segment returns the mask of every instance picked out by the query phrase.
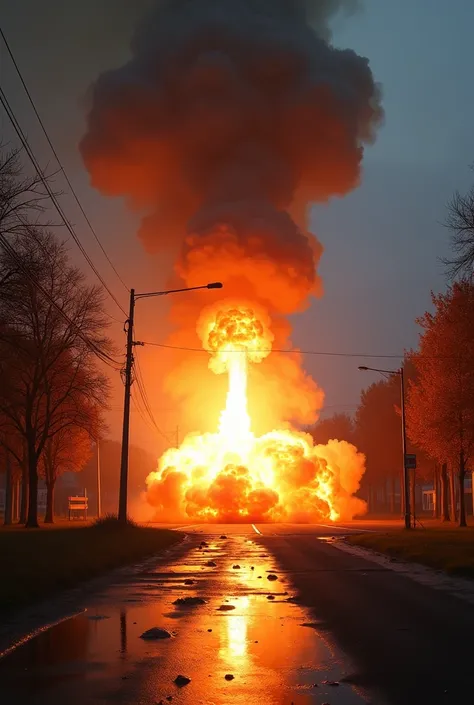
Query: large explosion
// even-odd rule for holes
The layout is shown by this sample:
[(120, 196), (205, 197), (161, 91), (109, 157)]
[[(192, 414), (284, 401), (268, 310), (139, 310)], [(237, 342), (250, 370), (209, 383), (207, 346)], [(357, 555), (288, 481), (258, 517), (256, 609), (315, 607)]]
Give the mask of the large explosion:
[(167, 391), (175, 394), (202, 431), (212, 396), (214, 373), (228, 382), (227, 397), (216, 432), (189, 434), (180, 448), (168, 450), (160, 460), (158, 470), (149, 477), (147, 499), (162, 519), (257, 520), (308, 520), (348, 518), (363, 510), (363, 503), (354, 497), (364, 470), (364, 459), (351, 444), (336, 440), (315, 448), (309, 435), (293, 429), (316, 420), (324, 394), (303, 371), (300, 356), (272, 352), (290, 344), (287, 316), (302, 310), (323, 291), (316, 271), (323, 247), (305, 227), (309, 206), (347, 193), (358, 185), (364, 145), (371, 142), (383, 117), (379, 91), (366, 60), (349, 50), (336, 49), (330, 42), (329, 19), (352, 3), (341, 0), (163, 0), (156, 2), (132, 41), (132, 58), (126, 66), (102, 75), (95, 85), (87, 132), (80, 147), (93, 184), (105, 194), (126, 196), (131, 207), (146, 211), (139, 234), (149, 252), (167, 252), (174, 260), (173, 283), (194, 287), (221, 278), (226, 296), (209, 308), (201, 295), (174, 303), (171, 317), (176, 329), (169, 342), (178, 347), (195, 347), (199, 341), (208, 352), (210, 373), (190, 352), (176, 352), (174, 367), (167, 377)]

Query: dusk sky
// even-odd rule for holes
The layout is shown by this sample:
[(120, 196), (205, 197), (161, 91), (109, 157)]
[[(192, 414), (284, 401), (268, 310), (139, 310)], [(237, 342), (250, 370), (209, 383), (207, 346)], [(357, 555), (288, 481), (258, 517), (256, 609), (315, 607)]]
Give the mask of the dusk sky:
[[(382, 84), (386, 120), (375, 145), (367, 150), (361, 187), (346, 198), (313, 208), (312, 227), (326, 248), (321, 267), (326, 295), (294, 320), (294, 344), (306, 350), (395, 355), (417, 344), (417, 329), (414, 320), (430, 306), (430, 290), (440, 291), (446, 284), (439, 258), (448, 253), (448, 234), (443, 225), (446, 204), (455, 189), (466, 190), (474, 179), (468, 165), (474, 161), (472, 76), (474, 9), (473, 0), (364, 0), (364, 10), (348, 19), (335, 21), (333, 42), (340, 47), (348, 47), (369, 58), (376, 80)], [(141, 290), (160, 288), (169, 275), (170, 262), (145, 255), (135, 234), (137, 222), (119, 199), (107, 199), (91, 189), (77, 147), (84, 130), (88, 88), (101, 72), (125, 62), (135, 22), (150, 3), (103, 0), (77, 2), (53, 0), (0, 0), (1, 25), (52, 140), (102, 243), (127, 283)], [(361, 387), (377, 379), (357, 371), (358, 364), (398, 367), (400, 360), (387, 360), (307, 356), (305, 366), (327, 393), (325, 415), (338, 411), (354, 412)], [(0, 65), (3, 88), (40, 162), (54, 171), (55, 164), (5, 50), (1, 44)], [(180, 423), (179, 413), (168, 409), (159, 392), (161, 350), (147, 347), (140, 353), (145, 381), (158, 424), (170, 435)], [(66, 195), (61, 200), (83, 243), (124, 308), (128, 307), (127, 294), (109, 267), (72, 199)], [(165, 301), (141, 302), (137, 317), (137, 338), (163, 342), (167, 334)], [(158, 453), (159, 439), (134, 413), (131, 442)], [(117, 381), (110, 422), (112, 436), (119, 437), (123, 391)], [(125, 342), (119, 322), (113, 321), (111, 332), (121, 349)], [(0, 112), (0, 131), (13, 139), (6, 116)], [(87, 273), (87, 266), (72, 242), (71, 256)], [(110, 301), (109, 313), (121, 321), (124, 315)], [(57, 189), (66, 189), (58, 174)]]

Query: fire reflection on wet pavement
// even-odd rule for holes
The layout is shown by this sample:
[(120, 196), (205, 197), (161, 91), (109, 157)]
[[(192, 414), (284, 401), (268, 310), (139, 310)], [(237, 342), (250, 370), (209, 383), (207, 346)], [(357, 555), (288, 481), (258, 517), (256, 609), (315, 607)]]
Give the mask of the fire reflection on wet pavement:
[[(53, 627), (24, 644), (0, 661), (2, 703), (29, 705), (67, 705), (117, 703), (152, 705), (171, 703), (214, 705), (238, 704), (243, 705), (301, 705), (305, 704), (356, 705), (369, 701), (345, 680), (351, 673), (350, 663), (330, 642), (328, 636), (294, 600), (290, 580), (256, 540), (237, 535), (221, 538), (201, 534), (187, 538), (189, 550), (171, 552), (165, 561), (158, 559), (126, 581), (118, 581), (105, 592), (91, 599), (86, 612)], [(154, 626), (171, 632), (171, 638), (154, 640), (139, 637)], [(201, 597), (206, 603), (188, 606), (172, 604), (180, 597)], [(189, 677), (191, 682), (181, 688), (173, 682), (179, 674)], [(277, 574), (278, 580), (268, 581), (269, 574)], [(216, 567), (205, 565), (210, 561), (216, 562)]]

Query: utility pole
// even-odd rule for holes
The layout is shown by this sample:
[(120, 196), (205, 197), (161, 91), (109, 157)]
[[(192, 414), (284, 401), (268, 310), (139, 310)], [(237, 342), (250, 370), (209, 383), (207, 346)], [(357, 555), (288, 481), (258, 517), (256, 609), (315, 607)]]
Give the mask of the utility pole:
[(127, 327), (127, 337), (126, 352), (124, 405), (120, 476), (119, 499), (118, 519), (121, 524), (126, 524), (127, 518), (128, 467), (129, 447), (130, 409), (130, 403), (132, 379), (133, 355), (133, 334), (134, 320), (135, 298), (135, 290), (131, 288), (130, 295), (130, 302), (129, 317), (126, 323)]
[(410, 482), (409, 471), (407, 466), (406, 429), (405, 402), (405, 396), (404, 373), (403, 367), (401, 367), (399, 372), (401, 387), (401, 404), (402, 426), (402, 438), (403, 460), (403, 468), (404, 512), (404, 521), (405, 529), (411, 529), (410, 501)]
[(98, 438), (96, 442), (97, 454), (97, 517), (100, 518), (101, 516), (101, 478), (100, 455), (100, 441)]
[(125, 525), (127, 521), (128, 468), (129, 454), (130, 405), (133, 362), (133, 348), (138, 345), (143, 346), (144, 342), (134, 342), (133, 337), (135, 302), (139, 299), (164, 296), (172, 294), (208, 289), (221, 289), (223, 286), (221, 282), (212, 282), (206, 285), (181, 288), (172, 290), (135, 293), (135, 289), (131, 289), (129, 315), (124, 329), (127, 334), (125, 375), (124, 380), (125, 389), (124, 394), (124, 408), (120, 476), (118, 520), (121, 524)]

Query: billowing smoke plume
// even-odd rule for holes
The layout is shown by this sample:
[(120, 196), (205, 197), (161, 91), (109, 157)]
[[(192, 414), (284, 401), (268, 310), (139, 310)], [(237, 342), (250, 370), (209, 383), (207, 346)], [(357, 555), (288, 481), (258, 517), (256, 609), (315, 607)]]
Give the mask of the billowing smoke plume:
[(88, 131), (80, 147), (94, 186), (110, 195), (125, 195), (133, 204), (150, 208), (150, 214), (144, 221), (139, 235), (149, 250), (171, 247), (180, 253), (175, 270), (189, 286), (220, 277), (226, 282), (226, 294), (241, 294), (244, 282), (247, 295), (286, 315), (304, 307), (309, 295), (320, 292), (316, 268), (322, 250), (315, 237), (304, 231), (304, 219), (309, 203), (345, 194), (358, 184), (364, 143), (370, 142), (382, 117), (378, 92), (367, 61), (351, 51), (334, 49), (325, 39), (328, 35), (327, 20), (343, 2), (282, 0), (170, 0), (159, 2), (137, 32), (132, 44), (133, 58), (126, 66), (101, 76), (95, 87)]
[[(357, 1), (329, 0), (160, 0), (144, 20), (132, 41), (132, 57), (127, 65), (101, 76), (94, 87), (87, 131), (80, 148), (94, 186), (109, 196), (125, 196), (131, 206), (146, 212), (138, 235), (149, 252), (170, 252), (174, 258), (174, 277), (190, 287), (218, 279), (224, 282), (223, 299), (251, 302), (269, 313), (273, 347), (288, 345), (291, 330), (285, 316), (302, 310), (323, 290), (316, 270), (323, 248), (306, 226), (310, 204), (346, 194), (358, 185), (365, 144), (371, 143), (383, 117), (379, 92), (366, 59), (349, 50), (338, 50), (331, 45), (330, 19), (339, 12), (356, 10)], [(251, 386), (267, 404), (267, 420), (310, 423), (323, 402), (323, 393), (302, 370), (300, 358), (270, 355), (249, 372)], [(211, 395), (202, 381), (207, 365), (184, 353), (168, 380), (169, 388), (194, 409), (204, 409)], [(209, 298), (199, 297), (173, 302), (172, 319), (177, 329), (171, 341), (181, 346), (200, 344), (196, 325)]]
[[(305, 227), (309, 204), (345, 194), (358, 185), (364, 144), (371, 142), (382, 119), (379, 93), (367, 61), (350, 50), (338, 50), (330, 45), (329, 19), (340, 11), (356, 9), (357, 1), (330, 0), (162, 0), (154, 5), (134, 36), (130, 63), (99, 78), (94, 88), (87, 133), (80, 147), (94, 186), (106, 194), (126, 196), (131, 206), (147, 210), (139, 235), (149, 252), (170, 251), (175, 259), (175, 274), (187, 285), (199, 285), (219, 278), (225, 283), (224, 296), (241, 296), (264, 305), (277, 318), (307, 307), (310, 296), (323, 293), (317, 269), (323, 247)], [(279, 399), (274, 408), (301, 422), (310, 423), (323, 396), (301, 371), (298, 359), (272, 356), (257, 373), (289, 400), (287, 411)], [(196, 296), (196, 306), (176, 300), (172, 317), (178, 331), (171, 342), (180, 345), (200, 344), (194, 330), (203, 300)], [(182, 359), (175, 375), (170, 375), (168, 389), (182, 398), (191, 393), (196, 409), (202, 400), (196, 381), (196, 362)], [(275, 347), (288, 345), (289, 325), (283, 320), (274, 320)]]

